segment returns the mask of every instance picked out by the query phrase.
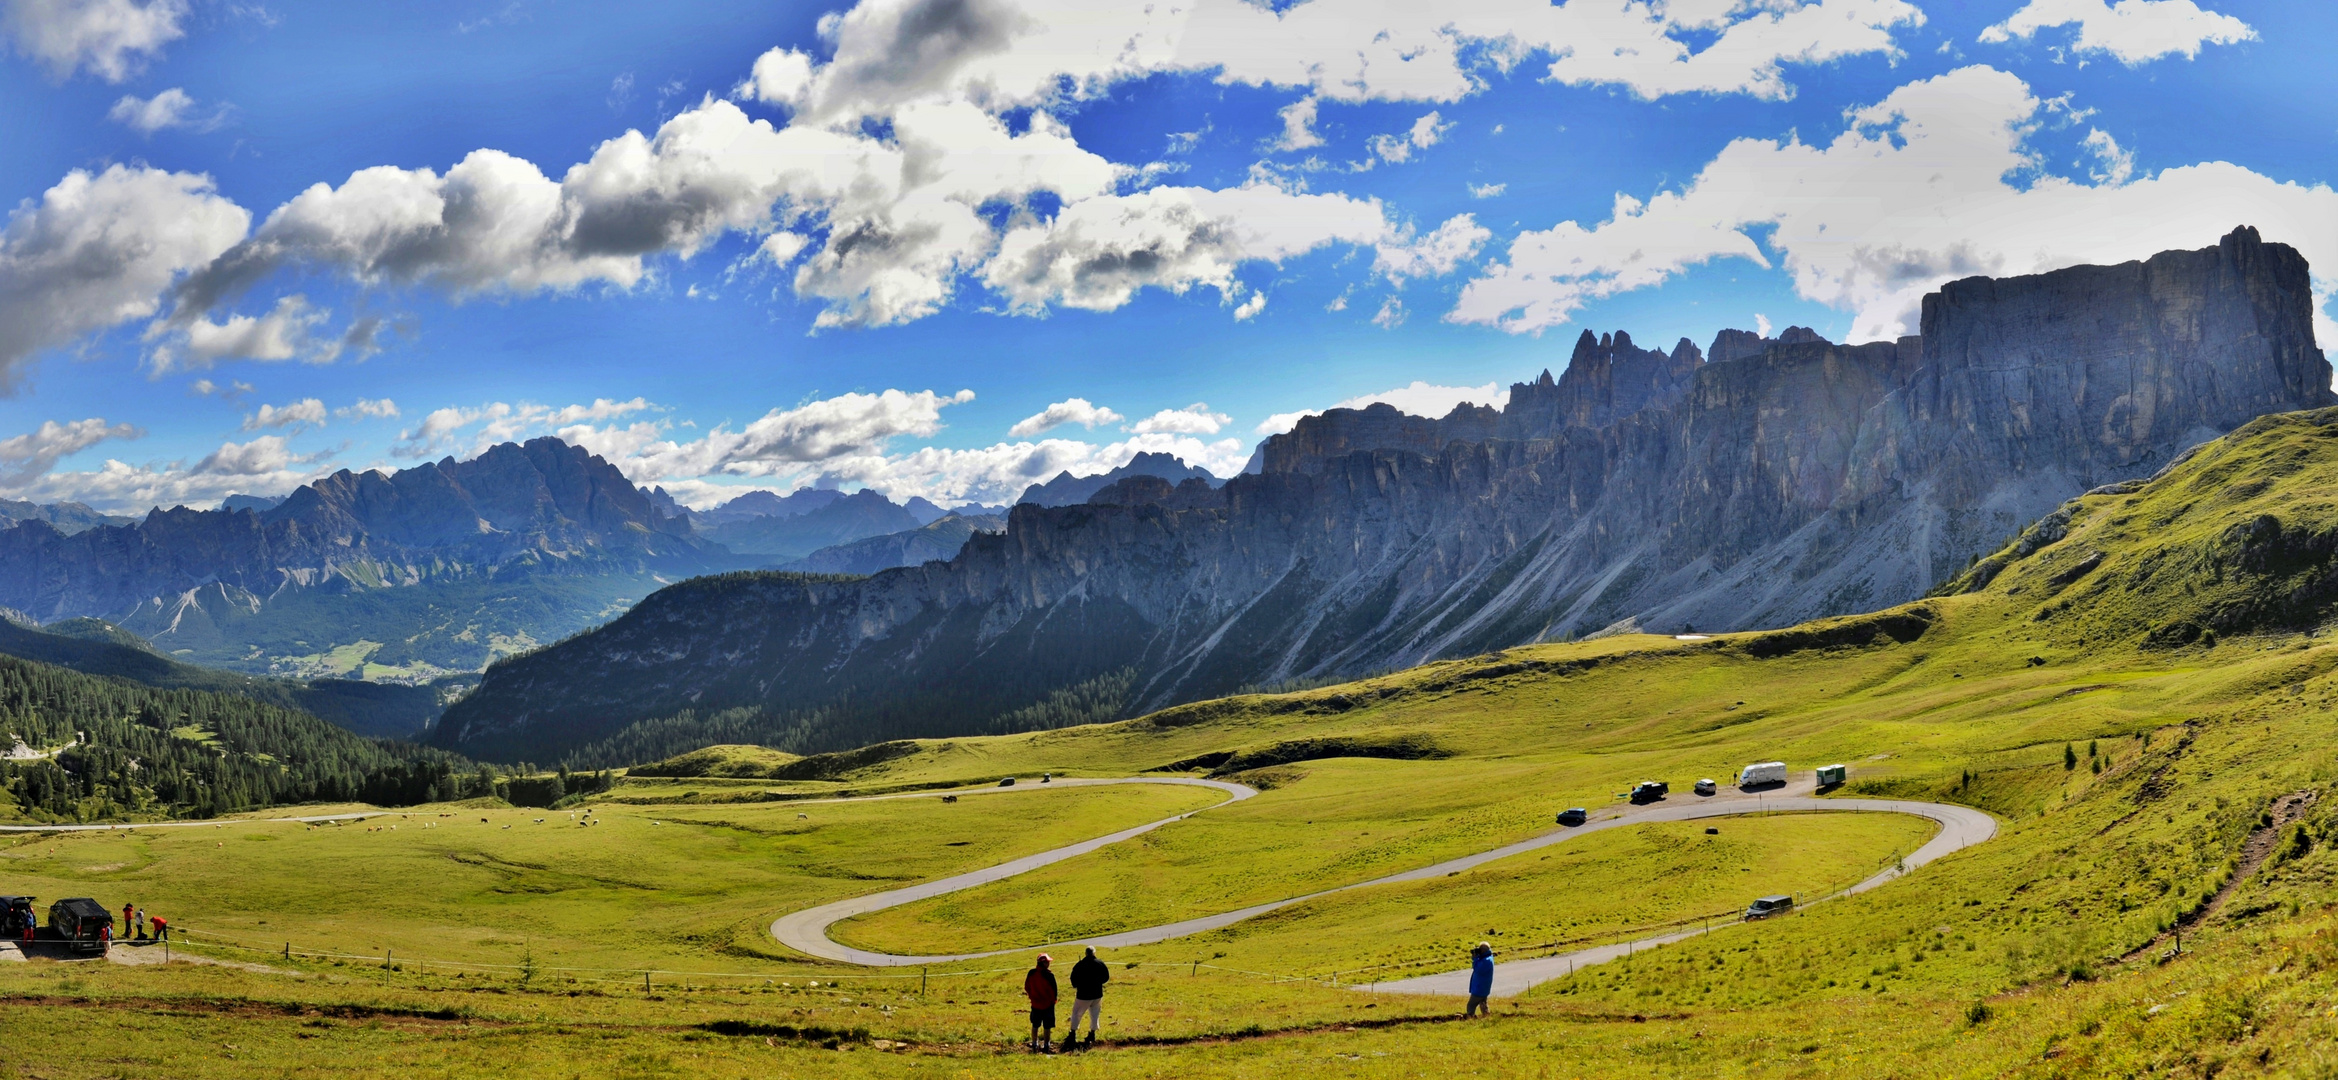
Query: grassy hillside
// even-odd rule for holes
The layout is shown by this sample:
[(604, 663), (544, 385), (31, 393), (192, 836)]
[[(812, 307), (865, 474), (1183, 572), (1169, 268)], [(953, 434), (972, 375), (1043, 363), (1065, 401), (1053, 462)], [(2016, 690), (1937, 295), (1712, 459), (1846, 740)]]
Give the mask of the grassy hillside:
[[(374, 871), (357, 851), (325, 866), (371, 903), (261, 903), (238, 874), (288, 874), (305, 835), (177, 849), (168, 877), (213, 883), (183, 895), (185, 925), (356, 947), (366, 935), (501, 968), (368, 969), (356, 961), (270, 960), (346, 983), (241, 971), (0, 965), (0, 993), (45, 1004), (10, 1034), (47, 1076), (120, 1070), (76, 1054), (82, 1039), (135, 1032), (142, 1052), (196, 1076), (251, 1068), (508, 1075), (1031, 1074), (1065, 1067), (1014, 1053), (1017, 959), (921, 984), (787, 955), (760, 930), (776, 914), (1108, 830), (1150, 811), (1074, 790), (852, 804), (857, 836), (790, 851), (775, 835), (839, 811), (785, 799), (1026, 775), (1226, 774), (1264, 793), (1004, 883), (844, 925), (840, 935), (873, 944), (1016, 942), (1139, 926), (1365, 879), (1545, 833), (1557, 808), (1609, 806), (1634, 780), (1726, 777), (1748, 761), (1851, 765), (1846, 792), (1973, 804), (2000, 818), (2001, 834), (1881, 889), (1580, 971), (1460, 1025), (1457, 1002), (1360, 994), (1328, 982), (1435, 970), (1484, 937), (1509, 961), (1585, 938), (1613, 940), (1774, 890), (1816, 893), (1922, 839), (1921, 823), (1855, 814), (1726, 819), (1699, 830), (1644, 825), (1435, 881), (1352, 892), (1205, 935), (1115, 953), (1105, 1038), (1124, 1044), (1076, 1066), (1099, 1075), (1413, 1075), (1462, 1066), (1486, 1075), (2321, 1076), (2338, 1071), (2338, 745), (2338, 640), (2329, 635), (2338, 531), (2338, 411), (2267, 418), (2205, 448), (2155, 481), (2082, 498), (1924, 601), (1873, 615), (1708, 640), (1630, 637), (1524, 648), (1317, 690), (1205, 702), (1122, 723), (897, 746), (792, 779), (797, 760), (726, 749), (706, 756), (701, 774), (629, 781), (603, 798), (609, 831), (574, 826), (585, 844), (522, 846), (534, 815), (456, 817), (505, 890), (480, 886), (438, 831), (336, 835), (386, 852)], [(0, 853), (0, 890), (76, 888), (115, 904), (144, 837), (22, 841)], [(690, 988), (617, 973), (527, 971), (527, 952), (609, 956), (626, 946), (642, 955), (579, 968), (694, 964)], [(621, 946), (586, 915), (605, 905), (653, 913), (667, 903), (728, 918), (646, 916)], [(683, 872), (729, 846), (769, 880)], [(169, 1002), (160, 1019), (117, 1006)]]

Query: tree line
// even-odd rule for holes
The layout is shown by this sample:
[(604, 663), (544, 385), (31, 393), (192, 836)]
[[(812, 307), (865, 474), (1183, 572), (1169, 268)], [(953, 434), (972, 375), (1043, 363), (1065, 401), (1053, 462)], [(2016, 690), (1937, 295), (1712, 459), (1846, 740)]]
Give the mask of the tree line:
[(240, 696), (208, 691), (148, 687), (0, 655), (0, 755), (19, 743), (44, 757), (0, 762), (0, 795), (29, 817), (57, 821), (81, 821), (130, 816), (201, 817), (291, 803), (353, 801), (384, 805), (405, 805), (495, 795), (506, 775), (441, 749), (361, 737), (309, 714)]

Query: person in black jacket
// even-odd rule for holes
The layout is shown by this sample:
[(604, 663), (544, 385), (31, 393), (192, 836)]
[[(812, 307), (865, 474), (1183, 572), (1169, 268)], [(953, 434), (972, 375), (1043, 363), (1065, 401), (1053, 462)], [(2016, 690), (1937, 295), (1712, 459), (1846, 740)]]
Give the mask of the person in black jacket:
[(1093, 1046), (1100, 1017), (1100, 1001), (1105, 985), (1110, 979), (1109, 966), (1099, 959), (1093, 947), (1088, 947), (1083, 958), (1074, 965), (1069, 977), (1076, 995), (1064, 1044), (1069, 1047), (1077, 1037), (1081, 1016), (1085, 1013), (1089, 1022), (1089, 1031), (1085, 1045)]

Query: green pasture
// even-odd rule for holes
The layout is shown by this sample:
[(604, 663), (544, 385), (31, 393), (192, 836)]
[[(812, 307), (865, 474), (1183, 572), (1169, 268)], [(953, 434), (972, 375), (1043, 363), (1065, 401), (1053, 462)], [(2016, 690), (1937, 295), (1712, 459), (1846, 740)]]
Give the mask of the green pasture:
[[(2322, 537), (2338, 534), (2338, 430), (2278, 417), (2212, 446), (2149, 487), (2081, 499), (2062, 535), (2006, 548), (1930, 598), (1891, 612), (1703, 641), (1637, 636), (1525, 647), (1302, 693), (1200, 702), (1117, 724), (920, 744), (915, 752), (817, 784), (721, 777), (777, 759), (739, 750), (708, 755), (705, 776), (631, 780), (588, 805), (610, 825), (575, 827), (563, 812), (446, 808), (337, 828), (222, 822), (220, 828), (0, 841), (0, 890), (135, 900), (195, 928), (316, 949), (510, 965), (472, 969), (258, 956), (277, 970), (0, 962), (0, 1076), (483, 1075), (503, 1077), (800, 1075), (1409, 1076), (1428, 1074), (1769, 1077), (2334, 1076), (2338, 1064), (2338, 640), (2323, 625)], [(785, 801), (810, 792), (877, 791), (1024, 776), (1204, 775), (1221, 766), (1263, 794), (1021, 878), (844, 924), (839, 936), (875, 948), (953, 951), (1126, 929), (1365, 880), (1540, 834), (1569, 805), (1604, 814), (1637, 779), (1688, 783), (1769, 759), (1852, 767), (1845, 795), (1963, 802), (1998, 816), (2000, 835), (1876, 890), (1583, 969), (1462, 1024), (1454, 1001), (1375, 994), (1293, 977), (1436, 959), (1484, 936), (1507, 948), (1650, 928), (1776, 890), (1807, 895), (1920, 842), (1930, 824), (1887, 814), (1788, 815), (1621, 828), (1436, 881), (1355, 892), (1193, 939), (1115, 953), (1104, 1051), (1068, 1062), (1017, 1053), (1020, 956), (927, 972), (858, 970), (788, 955), (764, 929), (781, 912), (983, 865), (1216, 802), (1212, 792), (1124, 787), (844, 804)], [(645, 987), (559, 967), (683, 970)], [(2311, 792), (2294, 822), (2273, 823), (2274, 800)]]
[(672, 808), (596, 807), (590, 812), (428, 806), (333, 826), (241, 819), (206, 827), (0, 837), (0, 894), (95, 897), (115, 911), (126, 901), (164, 915), (179, 927), (254, 945), (443, 961), (630, 969), (737, 970), (777, 953), (763, 928), (787, 910), (992, 864), (1218, 802), (1218, 792), (1157, 784), (968, 795), (956, 803), (920, 798), (844, 803)]

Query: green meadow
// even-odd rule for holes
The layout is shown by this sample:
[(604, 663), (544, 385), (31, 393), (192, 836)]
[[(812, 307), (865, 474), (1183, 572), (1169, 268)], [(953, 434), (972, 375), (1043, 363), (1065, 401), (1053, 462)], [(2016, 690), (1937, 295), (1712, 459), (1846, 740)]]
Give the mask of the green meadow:
[[(1007, 1076), (1075, 1068), (1099, 1075), (1392, 1076), (1455, 1070), (1525, 1076), (2338, 1076), (2338, 757), (2338, 642), (2322, 626), (2338, 584), (2324, 569), (2338, 525), (2338, 429), (2306, 413), (2255, 422), (2146, 486), (2091, 495), (1922, 601), (1883, 613), (1701, 641), (1632, 636), (1518, 648), (1317, 690), (1196, 703), (1121, 723), (1005, 737), (939, 740), (819, 785), (718, 776), (630, 778), (609, 794), (555, 811), (435, 807), (343, 827), (223, 822), (216, 828), (0, 840), (0, 890), (137, 900), (187, 926), (262, 946), (295, 941), (293, 957), (197, 947), (199, 955), (262, 966), (0, 963), (1, 1067), (46, 1077), (171, 1075)], [(803, 799), (1025, 777), (1223, 774), (1262, 793), (1022, 877), (839, 924), (840, 940), (893, 951), (975, 950), (1129, 929), (1352, 883), (1543, 834), (1569, 805), (1605, 813), (1637, 779), (1689, 782), (1766, 760), (1851, 766), (1843, 795), (1961, 802), (1997, 816), (2000, 834), (1876, 890), (1575, 971), (1464, 1024), (1456, 1001), (1352, 990), (1358, 969), (1430, 970), (1485, 937), (1509, 959), (1642, 934), (1780, 890), (1815, 896), (1923, 842), (1929, 822), (1877, 813), (1782, 814), (1610, 830), (1440, 880), (1346, 892), (1207, 935), (1114, 953), (1103, 1049), (1075, 1064), (1020, 1053), (1020, 954), (917, 972), (820, 963), (780, 948), (764, 929), (780, 913), (993, 863), (1218, 802), (1213, 792), (1132, 785), (832, 804)]]

